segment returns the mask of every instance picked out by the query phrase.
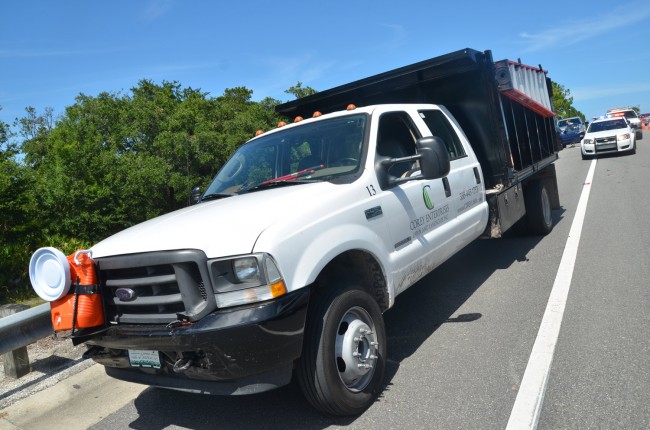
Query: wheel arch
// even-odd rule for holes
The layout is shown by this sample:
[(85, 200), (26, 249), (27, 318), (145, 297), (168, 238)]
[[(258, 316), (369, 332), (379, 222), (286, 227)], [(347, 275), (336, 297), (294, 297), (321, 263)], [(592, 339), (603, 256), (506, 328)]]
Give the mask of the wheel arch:
[(365, 250), (353, 249), (344, 252), (338, 255), (326, 264), (317, 277), (313, 285), (314, 293), (317, 294), (329, 288), (339, 288), (352, 283), (357, 285), (370, 294), (378, 304), (382, 312), (385, 312), (390, 306), (391, 301), (385, 274), (379, 261), (375, 256)]

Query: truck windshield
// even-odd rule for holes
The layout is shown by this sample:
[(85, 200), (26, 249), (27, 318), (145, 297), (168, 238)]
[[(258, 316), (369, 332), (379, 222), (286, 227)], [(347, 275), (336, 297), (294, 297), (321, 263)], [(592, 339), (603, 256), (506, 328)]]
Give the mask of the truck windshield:
[(327, 180), (354, 172), (359, 169), (367, 119), (367, 114), (353, 114), (319, 121), (309, 122), (258, 138), (242, 145), (218, 173), (203, 196), (238, 193), (272, 187), (273, 182), (285, 184)]

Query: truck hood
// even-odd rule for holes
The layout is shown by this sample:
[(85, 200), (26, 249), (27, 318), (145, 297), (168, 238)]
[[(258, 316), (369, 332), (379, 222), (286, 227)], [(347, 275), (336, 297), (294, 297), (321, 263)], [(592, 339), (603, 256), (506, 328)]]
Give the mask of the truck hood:
[(328, 182), (321, 182), (311, 184), (291, 185), (280, 188), (254, 192), (199, 204), (172, 212), (152, 219), (122, 231), (92, 246), (92, 257), (97, 258), (118, 255), (181, 249), (199, 249), (204, 251), (208, 257), (226, 256), (250, 253), (258, 237), (264, 230), (302, 205), (323, 204), (323, 196), (331, 197), (337, 193), (330, 188), (337, 188)]
[(602, 131), (589, 133), (583, 137), (587, 139), (592, 139), (616, 136), (626, 133), (632, 134), (635, 132), (628, 128), (622, 128), (620, 129), (606, 130)]

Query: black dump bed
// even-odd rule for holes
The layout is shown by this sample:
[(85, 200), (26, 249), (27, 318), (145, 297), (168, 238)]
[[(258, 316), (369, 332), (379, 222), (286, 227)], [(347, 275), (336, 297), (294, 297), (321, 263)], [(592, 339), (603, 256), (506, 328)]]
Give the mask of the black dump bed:
[[(326, 113), (344, 109), (351, 103), (359, 107), (376, 104), (399, 103), (430, 103), (443, 105), (454, 115), (466, 134), (482, 166), (487, 187), (502, 185), (507, 187), (531, 175), (557, 159), (557, 152), (561, 147), (550, 108), (551, 85), (542, 70), (503, 60), (495, 65), (490, 51), (482, 52), (470, 49), (464, 49), (340, 86), (277, 106), (275, 111), (289, 118), (300, 116), (308, 118), (316, 111)], [(541, 84), (528, 84), (546, 104), (546, 109), (516, 89), (517, 76), (513, 76), (522, 67), (541, 75)]]

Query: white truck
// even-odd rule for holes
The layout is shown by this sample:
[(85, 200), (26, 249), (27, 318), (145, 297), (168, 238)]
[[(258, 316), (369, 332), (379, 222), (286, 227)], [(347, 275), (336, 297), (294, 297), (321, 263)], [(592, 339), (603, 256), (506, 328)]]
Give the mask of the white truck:
[(153, 219), (109, 237), (85, 252), (95, 263), (98, 285), (91, 293), (102, 296), (104, 324), (75, 330), (72, 341), (88, 344), (87, 356), (106, 366), (106, 374), (123, 380), (200, 393), (231, 395), (261, 392), (281, 386), (296, 378), (310, 404), (330, 415), (355, 415), (369, 407), (383, 389), (388, 344), (382, 314), (393, 306), (397, 296), (478, 237), (498, 237), (512, 226), (540, 235), (552, 231), (551, 209), (560, 207), (554, 164), (561, 148), (551, 108), (549, 81), (544, 70), (505, 60), (494, 64), (491, 53), (465, 49), (321, 92), (277, 107), (278, 112), (296, 120), (247, 141), (221, 169), (195, 205)]

